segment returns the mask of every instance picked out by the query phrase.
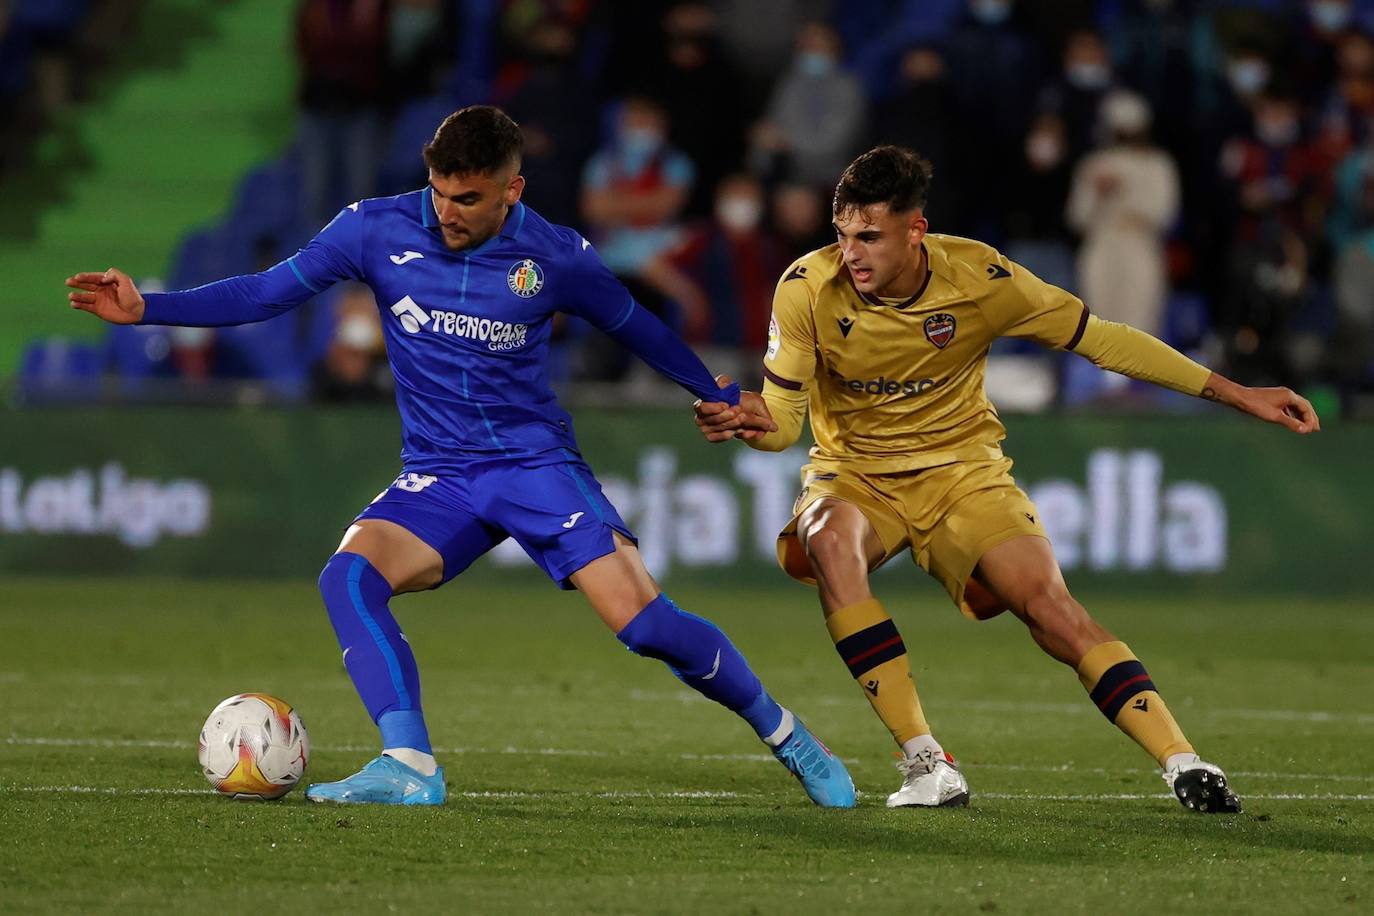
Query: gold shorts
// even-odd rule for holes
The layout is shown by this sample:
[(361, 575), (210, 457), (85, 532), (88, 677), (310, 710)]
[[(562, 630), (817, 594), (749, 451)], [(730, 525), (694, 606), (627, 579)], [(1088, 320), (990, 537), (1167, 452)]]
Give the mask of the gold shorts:
[(960, 611), (972, 619), (988, 619), (1006, 608), (970, 577), (985, 551), (1021, 534), (1047, 537), (1034, 504), (1010, 477), (1011, 459), (1003, 458), (968, 461), (896, 474), (867, 474), (808, 464), (801, 471), (803, 488), (794, 506), (792, 519), (779, 535), (777, 548), (780, 565), (794, 578), (814, 586), (814, 573), (796, 535), (799, 516), (815, 501), (828, 497), (854, 504), (871, 523), (884, 548), (884, 555), (872, 568), (878, 568), (908, 546), (915, 562), (941, 583)]

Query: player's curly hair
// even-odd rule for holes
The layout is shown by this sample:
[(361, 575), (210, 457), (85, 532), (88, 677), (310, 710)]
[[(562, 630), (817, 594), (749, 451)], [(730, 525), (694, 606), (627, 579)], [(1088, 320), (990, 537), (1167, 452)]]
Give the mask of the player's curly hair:
[(438, 175), (490, 174), (512, 165), (518, 167), (523, 146), (523, 139), (518, 125), (502, 110), (493, 106), (475, 105), (461, 109), (446, 117), (437, 129), (432, 140), (423, 147), (422, 154), (426, 166)]
[(886, 203), (892, 212), (905, 212), (926, 206), (932, 173), (932, 164), (912, 150), (892, 145), (883, 145), (874, 148), (855, 159), (844, 171), (836, 187), (833, 203), (834, 214), (839, 215), (875, 204)]

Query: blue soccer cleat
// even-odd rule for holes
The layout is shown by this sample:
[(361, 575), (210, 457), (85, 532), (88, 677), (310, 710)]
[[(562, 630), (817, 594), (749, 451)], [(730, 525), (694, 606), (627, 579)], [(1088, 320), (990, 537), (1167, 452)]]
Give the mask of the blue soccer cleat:
[(800, 719), (796, 719), (793, 733), (783, 743), (773, 750), (774, 755), (799, 781), (813, 802), (819, 806), (849, 808), (856, 804), (856, 790), (843, 762), (806, 729)]
[(434, 775), (428, 777), (396, 759), (384, 755), (371, 760), (358, 773), (336, 782), (310, 785), (306, 790), (306, 798), (311, 801), (356, 804), (366, 803), (400, 805), (443, 805), (447, 796), (443, 768), (439, 767)]

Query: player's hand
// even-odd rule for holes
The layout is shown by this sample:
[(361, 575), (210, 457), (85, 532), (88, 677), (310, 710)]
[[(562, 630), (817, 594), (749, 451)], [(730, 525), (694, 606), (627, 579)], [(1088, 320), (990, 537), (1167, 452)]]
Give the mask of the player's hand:
[(86, 311), (108, 322), (116, 324), (135, 324), (143, 318), (145, 301), (128, 275), (112, 267), (103, 273), (83, 272), (67, 278), (66, 285), (74, 291), (67, 295), (72, 308)]
[[(739, 404), (733, 407), (723, 402), (708, 402), (700, 400), (694, 403), (695, 421), (708, 441), (717, 442), (738, 438), (746, 441), (756, 439), (777, 429), (762, 396), (754, 392), (742, 391)], [(720, 375), (715, 378), (719, 388), (726, 388), (733, 382), (728, 376)]]
[(1239, 385), (1214, 372), (1209, 378), (1202, 394), (1204, 398), (1224, 403), (1264, 421), (1285, 426), (1294, 432), (1305, 435), (1320, 430), (1320, 422), (1315, 410), (1309, 401), (1286, 387), (1253, 388)]
[(1294, 432), (1305, 435), (1320, 430), (1320, 422), (1315, 410), (1309, 401), (1285, 386), (1265, 388), (1245, 388), (1240, 409), (1260, 419), (1285, 426)]

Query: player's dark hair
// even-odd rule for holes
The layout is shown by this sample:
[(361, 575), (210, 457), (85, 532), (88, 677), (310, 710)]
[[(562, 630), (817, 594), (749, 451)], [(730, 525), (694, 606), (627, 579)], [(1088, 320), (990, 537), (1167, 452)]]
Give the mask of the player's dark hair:
[(833, 204), (834, 214), (839, 215), (875, 204), (886, 203), (892, 212), (906, 212), (926, 206), (932, 173), (931, 164), (912, 150), (892, 145), (881, 145), (856, 158), (844, 171), (836, 187)]
[(519, 163), (523, 145), (522, 135), (518, 126), (505, 112), (494, 106), (476, 105), (461, 109), (446, 117), (437, 129), (432, 140), (423, 147), (422, 154), (426, 166), (438, 175), (490, 174)]

